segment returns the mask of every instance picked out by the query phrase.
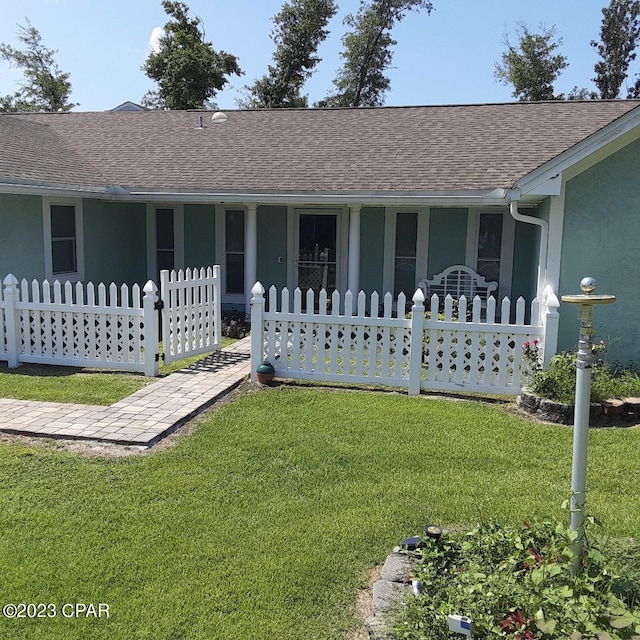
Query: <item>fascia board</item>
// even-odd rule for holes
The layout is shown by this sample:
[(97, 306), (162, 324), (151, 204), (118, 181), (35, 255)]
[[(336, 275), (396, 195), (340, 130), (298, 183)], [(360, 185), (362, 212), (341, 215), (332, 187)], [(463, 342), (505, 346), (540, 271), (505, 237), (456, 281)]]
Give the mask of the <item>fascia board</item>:
[[(421, 193), (411, 192), (404, 193), (364, 192), (313, 192), (309, 193), (267, 192), (220, 192), (216, 193), (180, 192), (132, 191), (127, 198), (152, 202), (156, 201), (177, 200), (187, 203), (238, 203), (257, 202), (261, 204), (314, 205), (345, 205), (356, 204), (367, 206), (474, 206), (506, 205), (508, 191), (501, 189), (492, 191), (435, 193), (425, 192)], [(119, 196), (114, 199), (123, 199)]]
[(80, 198), (87, 197), (91, 198), (100, 197), (106, 192), (103, 187), (83, 187), (52, 185), (21, 184), (10, 182), (2, 182), (0, 179), (0, 193), (14, 194), (19, 195), (33, 195), (57, 197), (71, 197)]
[(9, 182), (0, 182), (0, 193), (88, 198), (93, 198), (110, 201), (133, 202), (150, 202), (217, 203), (244, 204), (252, 202), (263, 204), (308, 205), (331, 205), (396, 206), (400, 207), (413, 206), (503, 206), (507, 204), (513, 192), (503, 189), (430, 192), (377, 192), (373, 191), (359, 192), (286, 192), (264, 191), (201, 191), (193, 192), (177, 190), (129, 190), (119, 187), (67, 187), (55, 185), (18, 184)]
[(599, 131), (586, 138), (528, 174), (518, 181), (517, 186), (523, 194), (542, 195), (558, 195), (558, 184), (562, 184), (562, 173), (586, 161), (591, 156), (610, 147), (605, 155), (612, 153), (640, 137), (640, 106), (633, 109)]

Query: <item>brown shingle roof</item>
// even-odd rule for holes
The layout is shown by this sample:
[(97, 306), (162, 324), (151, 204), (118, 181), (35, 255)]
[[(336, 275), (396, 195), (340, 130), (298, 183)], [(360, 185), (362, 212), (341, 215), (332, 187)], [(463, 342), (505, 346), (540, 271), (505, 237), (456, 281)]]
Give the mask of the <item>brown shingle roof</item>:
[[(522, 177), (639, 105), (638, 101), (559, 102), (363, 109), (291, 110), (229, 110), (226, 124), (212, 124), (211, 112), (168, 111), (29, 114), (0, 116), (0, 177), (35, 180), (50, 183), (104, 187), (112, 183), (130, 189), (268, 192), (343, 191), (445, 191), (477, 189), (511, 188)], [(205, 128), (198, 128), (202, 116)]]
[(66, 143), (54, 128), (33, 118), (29, 119), (2, 115), (0, 119), (0, 179), (23, 184), (65, 184), (71, 186), (83, 186), (104, 184), (104, 176), (87, 164), (86, 160)]

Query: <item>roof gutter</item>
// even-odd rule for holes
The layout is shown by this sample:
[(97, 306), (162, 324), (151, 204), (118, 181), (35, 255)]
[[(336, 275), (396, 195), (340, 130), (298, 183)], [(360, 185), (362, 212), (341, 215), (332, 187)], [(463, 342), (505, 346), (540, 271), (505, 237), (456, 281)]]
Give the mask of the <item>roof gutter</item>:
[(381, 191), (369, 190), (355, 191), (327, 191), (223, 190), (199, 191), (152, 189), (127, 189), (118, 185), (85, 187), (59, 185), (42, 183), (14, 182), (0, 179), (0, 193), (88, 198), (124, 202), (180, 202), (186, 204), (208, 204), (212, 203), (243, 204), (251, 203), (308, 206), (342, 206), (354, 204), (365, 206), (449, 206), (460, 207), (483, 206), (506, 206), (511, 192), (505, 189), (488, 190), (484, 189), (452, 191)]
[(538, 271), (536, 293), (536, 297), (541, 298), (546, 282), (549, 227), (547, 221), (531, 216), (525, 215), (519, 212), (518, 207), (518, 203), (516, 199), (510, 200), (510, 214), (515, 220), (528, 224), (532, 224), (540, 227), (540, 242), (538, 264)]
[(320, 205), (341, 206), (355, 204), (366, 206), (426, 206), (430, 204), (437, 206), (505, 206), (507, 201), (506, 190), (501, 189), (488, 192), (479, 190), (475, 192), (405, 192), (363, 191), (359, 192), (333, 191), (289, 192), (256, 191), (248, 192), (194, 192), (139, 190), (131, 190), (127, 196), (116, 196), (115, 199), (140, 200), (148, 202), (165, 202), (169, 200), (179, 200), (185, 203), (238, 203), (257, 202), (261, 204)]

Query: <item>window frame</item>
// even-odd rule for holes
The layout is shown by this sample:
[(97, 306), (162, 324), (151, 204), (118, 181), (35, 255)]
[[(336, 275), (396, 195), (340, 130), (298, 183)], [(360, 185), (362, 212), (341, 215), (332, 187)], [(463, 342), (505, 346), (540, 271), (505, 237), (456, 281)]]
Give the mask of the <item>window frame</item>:
[(427, 277), (429, 228), (430, 216), (430, 209), (426, 207), (404, 207), (400, 208), (386, 208), (385, 215), (384, 256), (383, 279), (384, 294), (391, 292), (395, 299), (394, 289), (395, 279), (396, 248), (397, 226), (397, 214), (410, 213), (417, 214), (417, 227), (415, 267), (415, 278), (413, 291), (404, 292), (409, 303), (417, 288), (417, 283)]
[(159, 277), (157, 254), (158, 250), (157, 243), (157, 238), (156, 211), (159, 209), (169, 209), (173, 210), (174, 243), (173, 251), (174, 267), (175, 272), (185, 267), (184, 262), (184, 206), (182, 203), (160, 202), (155, 203), (147, 203), (146, 208), (146, 238), (147, 260), (147, 279), (153, 280), (159, 287), (160, 283), (156, 281)]
[[(85, 275), (84, 237), (83, 224), (83, 212), (82, 199), (73, 198), (43, 197), (43, 226), (45, 278), (51, 282), (57, 280), (64, 282), (68, 281), (73, 282), (83, 281)], [(51, 208), (55, 206), (74, 207), (75, 239), (75, 247), (76, 267), (74, 271), (53, 273), (53, 246)]]
[[(225, 303), (245, 306), (246, 292), (238, 293), (239, 292), (227, 293), (227, 250), (226, 243), (227, 239), (226, 230), (227, 211), (242, 211), (244, 215), (244, 236), (243, 240), (244, 272), (246, 275), (247, 247), (247, 220), (248, 216), (247, 207), (243, 205), (216, 205), (215, 216), (215, 247), (216, 263), (220, 265), (221, 294)], [(238, 255), (242, 252), (236, 251), (230, 251), (229, 254), (234, 255)], [(243, 288), (247, 286), (243, 279)]]
[(469, 209), (467, 235), (466, 265), (478, 272), (478, 250), (480, 226), (480, 219), (483, 214), (502, 214), (502, 231), (500, 261), (500, 273), (498, 283), (498, 289), (494, 296), (499, 300), (511, 295), (515, 233), (515, 221), (508, 210), (500, 209), (494, 210), (487, 208)]

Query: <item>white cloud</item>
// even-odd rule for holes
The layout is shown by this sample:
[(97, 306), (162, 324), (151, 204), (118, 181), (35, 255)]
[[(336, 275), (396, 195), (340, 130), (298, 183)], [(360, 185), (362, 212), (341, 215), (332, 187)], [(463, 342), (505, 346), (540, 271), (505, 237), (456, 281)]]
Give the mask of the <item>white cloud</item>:
[(160, 47), (159, 42), (161, 38), (164, 34), (164, 31), (162, 27), (156, 26), (152, 31), (150, 35), (148, 44), (149, 48), (152, 52), (157, 53)]

